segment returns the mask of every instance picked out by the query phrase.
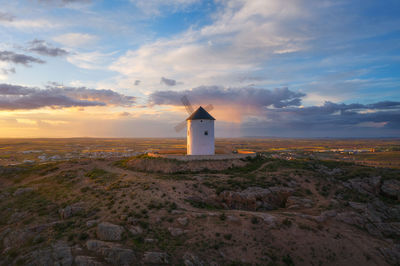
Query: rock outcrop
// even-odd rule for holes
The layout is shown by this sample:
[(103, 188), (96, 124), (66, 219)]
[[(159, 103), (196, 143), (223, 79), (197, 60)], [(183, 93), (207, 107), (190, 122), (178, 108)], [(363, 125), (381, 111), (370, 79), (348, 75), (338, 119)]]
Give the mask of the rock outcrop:
[(87, 249), (94, 252), (96, 254), (102, 256), (105, 260), (113, 265), (130, 265), (134, 263), (136, 259), (134, 252), (131, 249), (125, 248), (118, 244), (97, 240), (87, 240), (86, 245)]
[(64, 208), (59, 210), (60, 217), (63, 219), (67, 219), (73, 216), (75, 216), (79, 214), (83, 213), (84, 209), (81, 203), (77, 203), (72, 205), (67, 206)]
[(106, 222), (103, 222), (97, 225), (97, 237), (102, 240), (109, 241), (117, 241), (121, 240), (122, 236), (123, 231), (124, 233), (124, 228), (121, 226)]
[(294, 190), (290, 188), (282, 187), (274, 187), (266, 188), (254, 187), (250, 187), (240, 192), (232, 191), (223, 191), (216, 197), (216, 201), (223, 207), (227, 209), (235, 209), (256, 211), (257, 210), (272, 210), (280, 208), (285, 207), (288, 197), (292, 194)]
[(400, 200), (400, 181), (392, 179), (388, 180), (385, 180), (382, 185), (381, 188), (382, 193), (386, 196), (395, 199)]
[(164, 252), (145, 252), (144, 255), (143, 260), (145, 263), (154, 264), (168, 264), (169, 262), (168, 254)]

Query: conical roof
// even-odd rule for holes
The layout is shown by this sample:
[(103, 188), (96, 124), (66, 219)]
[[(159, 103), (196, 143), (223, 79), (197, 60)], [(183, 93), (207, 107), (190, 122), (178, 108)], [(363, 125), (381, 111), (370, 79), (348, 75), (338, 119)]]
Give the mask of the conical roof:
[(186, 120), (202, 120), (200, 119), (207, 120), (215, 120), (205, 109), (200, 106), (197, 110), (190, 115)]

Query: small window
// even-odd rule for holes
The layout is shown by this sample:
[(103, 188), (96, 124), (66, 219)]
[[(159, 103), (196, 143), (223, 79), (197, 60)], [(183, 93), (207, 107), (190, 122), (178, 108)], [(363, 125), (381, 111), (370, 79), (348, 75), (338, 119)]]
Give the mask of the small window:
[(205, 130), (204, 135), (208, 135), (208, 131), (206, 131)]

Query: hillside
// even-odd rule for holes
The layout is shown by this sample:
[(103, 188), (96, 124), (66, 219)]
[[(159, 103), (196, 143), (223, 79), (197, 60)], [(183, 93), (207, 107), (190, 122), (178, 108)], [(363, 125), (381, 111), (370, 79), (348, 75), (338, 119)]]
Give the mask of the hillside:
[[(302, 158), (288, 160), (264, 154), (252, 159), (238, 161), (203, 162), (204, 166), (189, 169), (184, 163), (172, 160), (139, 156), (122, 159), (79, 159), (51, 162), (0, 166), (0, 265), (142, 265), (146, 264), (209, 265), (398, 265), (400, 260), (400, 170), (363, 166), (347, 162)], [(157, 171), (150, 171), (152, 165), (157, 165)]]

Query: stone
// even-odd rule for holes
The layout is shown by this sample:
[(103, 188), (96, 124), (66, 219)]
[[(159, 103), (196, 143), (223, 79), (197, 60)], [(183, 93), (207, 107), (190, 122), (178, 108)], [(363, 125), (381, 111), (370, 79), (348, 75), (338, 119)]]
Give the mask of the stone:
[(164, 252), (145, 252), (144, 255), (143, 260), (145, 263), (154, 264), (168, 264), (169, 262), (168, 254)]
[(141, 235), (143, 233), (143, 229), (139, 226), (133, 226), (129, 228), (129, 232), (130, 232), (134, 235)]
[(103, 264), (97, 261), (92, 257), (88, 256), (76, 256), (74, 261), (76, 266), (102, 266)]
[(114, 246), (114, 247), (104, 249), (102, 252), (102, 255), (105, 256), (105, 260), (110, 263), (114, 265), (119, 265), (128, 266), (135, 262), (135, 257), (134, 252), (130, 249), (118, 247)]
[(177, 219), (177, 222), (183, 226), (186, 226), (188, 223), (188, 218), (186, 217), (181, 217)]
[(131, 265), (136, 260), (134, 252), (131, 249), (125, 248), (120, 245), (115, 243), (102, 241), (98, 240), (87, 240), (86, 245), (87, 249), (94, 252), (99, 255), (102, 255), (106, 261), (114, 265)]
[(329, 218), (331, 218), (336, 217), (337, 213), (335, 210), (328, 210), (330, 211), (325, 211), (320, 214), (321, 215), (315, 216), (311, 216), (311, 219), (316, 221), (320, 223), (325, 221)]
[(185, 266), (203, 266), (205, 265), (203, 261), (198, 258), (198, 257), (191, 253), (185, 253), (183, 257), (183, 261)]
[(124, 228), (121, 226), (106, 222), (103, 222), (97, 225), (97, 235), (99, 239), (109, 241), (120, 241), (122, 238), (122, 233), (124, 232)]
[(138, 221), (138, 219), (134, 217), (127, 217), (126, 222), (129, 224), (136, 224)]
[(235, 224), (241, 224), (241, 220), (237, 217), (232, 215), (228, 215), (227, 217), (227, 221), (228, 221)]
[(291, 196), (287, 198), (287, 199), (285, 207), (289, 209), (309, 208), (312, 208), (314, 204), (314, 203), (311, 199), (299, 197), (293, 196)]
[(18, 188), (13, 194), (13, 196), (17, 196), (27, 193), (34, 191), (34, 189), (30, 187), (25, 187), (27, 188)]
[(343, 183), (344, 186), (348, 188), (356, 191), (359, 193), (373, 196), (374, 195), (378, 195), (380, 192), (381, 176), (374, 176), (376, 177), (364, 178), (357, 178), (351, 179), (346, 182)]
[(86, 226), (88, 227), (92, 227), (96, 225), (98, 225), (96, 224), (100, 221), (96, 220), (90, 220), (86, 222)]
[(272, 226), (274, 226), (276, 222), (276, 217), (272, 215), (265, 213), (260, 213), (255, 215), (260, 218), (266, 223)]
[(67, 206), (64, 208), (59, 210), (60, 217), (63, 219), (67, 219), (71, 217), (79, 214), (83, 212), (84, 208), (81, 205), (81, 203), (77, 203), (72, 205)]
[(350, 225), (354, 225), (360, 227), (364, 227), (365, 221), (366, 223), (365, 218), (364, 218), (359, 214), (355, 212), (349, 211), (347, 212), (339, 213), (336, 217), (337, 220)]
[(89, 240), (86, 242), (86, 246), (88, 250), (97, 252), (99, 249), (108, 247), (112, 244), (103, 241), (97, 240)]
[(385, 180), (382, 185), (381, 188), (382, 193), (386, 196), (395, 199), (400, 200), (400, 181), (392, 179), (388, 180)]
[(183, 230), (179, 228), (175, 228), (169, 227), (168, 230), (172, 236), (179, 236), (183, 234), (184, 232)]
[(51, 247), (39, 250), (36, 250), (26, 256), (27, 261), (28, 261), (27, 265), (50, 265), (71, 266), (74, 262), (70, 246), (66, 242), (62, 241), (59, 241), (51, 245)]
[(53, 253), (53, 257), (58, 263), (59, 261), (59, 265), (72, 265), (73, 261), (73, 257), (72, 255), (71, 248), (66, 242), (62, 241), (59, 241), (52, 245)]

